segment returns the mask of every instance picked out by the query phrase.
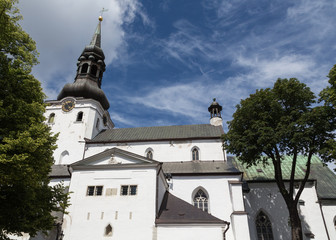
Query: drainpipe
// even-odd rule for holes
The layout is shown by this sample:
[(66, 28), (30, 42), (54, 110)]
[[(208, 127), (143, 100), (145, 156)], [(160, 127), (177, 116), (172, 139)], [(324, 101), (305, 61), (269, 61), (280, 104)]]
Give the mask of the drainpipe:
[(227, 226), (223, 233), (223, 240), (226, 240), (226, 232), (229, 230), (230, 226), (230, 222), (226, 222), (226, 226)]

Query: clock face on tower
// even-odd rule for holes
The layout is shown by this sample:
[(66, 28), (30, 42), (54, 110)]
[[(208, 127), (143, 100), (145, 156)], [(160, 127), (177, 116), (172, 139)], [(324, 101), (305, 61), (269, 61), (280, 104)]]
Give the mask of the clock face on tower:
[(72, 110), (75, 106), (75, 103), (73, 99), (66, 99), (62, 101), (62, 109), (64, 112), (68, 112)]

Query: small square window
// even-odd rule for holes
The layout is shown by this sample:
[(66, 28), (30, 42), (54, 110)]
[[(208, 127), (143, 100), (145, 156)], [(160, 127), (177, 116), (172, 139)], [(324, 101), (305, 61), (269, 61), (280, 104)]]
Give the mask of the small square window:
[(122, 186), (121, 187), (121, 195), (128, 195), (128, 187), (130, 186), (124, 185)]
[(102, 195), (103, 186), (96, 186), (95, 191), (95, 195), (100, 196)]
[(88, 186), (87, 189), (87, 196), (101, 196), (103, 191), (103, 186)]
[(121, 192), (120, 194), (124, 196), (129, 195), (137, 195), (137, 185), (122, 185), (121, 188)]
[(136, 195), (137, 193), (137, 186), (135, 185), (131, 185), (130, 188), (130, 195)]
[(93, 196), (94, 195), (94, 191), (95, 187), (93, 186), (88, 186), (87, 191), (87, 195), (89, 196)]

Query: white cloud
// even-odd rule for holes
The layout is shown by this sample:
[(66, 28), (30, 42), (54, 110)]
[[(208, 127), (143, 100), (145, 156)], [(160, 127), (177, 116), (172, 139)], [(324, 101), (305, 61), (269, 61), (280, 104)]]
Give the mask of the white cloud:
[(75, 76), (76, 66), (77, 59), (84, 48), (90, 41), (98, 22), (98, 17), (102, 8), (108, 9), (108, 11), (103, 13), (104, 20), (102, 24), (102, 48), (104, 49), (106, 58), (104, 63), (109, 64), (118, 57), (118, 51), (125, 46), (123, 25), (132, 23), (138, 14), (145, 24), (152, 24), (138, 1), (134, 0), (96, 0), (94, 3), (89, 0), (74, 1), (60, 0), (31, 0), (29, 1), (21, 1), (19, 7), (24, 18), (22, 25), (25, 31), (27, 31), (37, 43), (38, 51), (41, 53), (39, 58), (40, 64), (34, 68), (33, 73), (42, 83), (42, 85), (49, 98), (56, 98), (56, 94), (66, 82), (72, 82)]

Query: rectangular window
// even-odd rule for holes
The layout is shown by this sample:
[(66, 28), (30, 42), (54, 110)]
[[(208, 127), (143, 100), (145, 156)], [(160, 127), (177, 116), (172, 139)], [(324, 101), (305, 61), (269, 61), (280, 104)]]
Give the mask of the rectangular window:
[(87, 189), (87, 196), (101, 196), (103, 191), (103, 186), (88, 186)]
[(128, 195), (137, 195), (137, 185), (122, 185), (121, 188), (121, 195), (125, 196)]
[(137, 191), (137, 186), (135, 185), (131, 185), (130, 188), (130, 195), (136, 195)]

